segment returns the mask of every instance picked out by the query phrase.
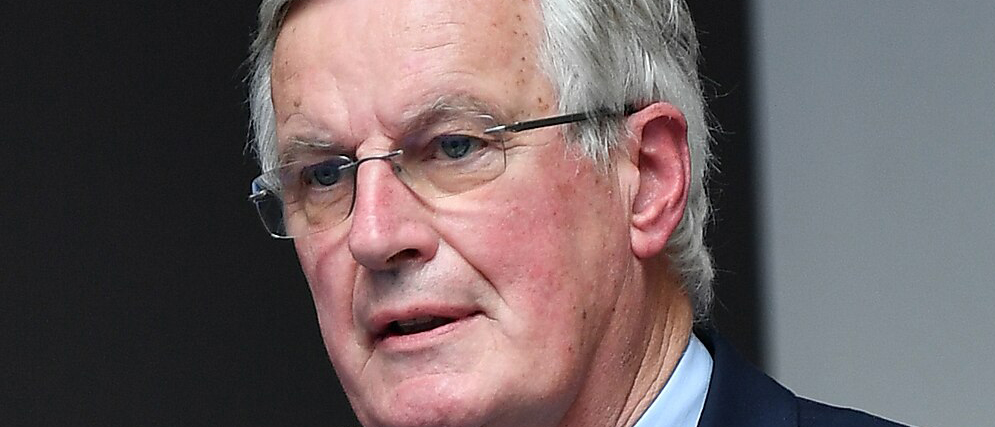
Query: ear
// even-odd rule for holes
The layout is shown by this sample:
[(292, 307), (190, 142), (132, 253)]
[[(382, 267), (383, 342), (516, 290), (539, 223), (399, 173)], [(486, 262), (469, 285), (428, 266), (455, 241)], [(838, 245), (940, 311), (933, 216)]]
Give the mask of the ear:
[(671, 104), (659, 102), (650, 105), (629, 116), (627, 123), (631, 133), (628, 145), (630, 161), (634, 162), (638, 173), (638, 189), (632, 197), (632, 213), (630, 231), (632, 250), (637, 257), (644, 259), (654, 257), (664, 249), (668, 239), (683, 217), (690, 179), (690, 160), (687, 142), (687, 125), (683, 113)]

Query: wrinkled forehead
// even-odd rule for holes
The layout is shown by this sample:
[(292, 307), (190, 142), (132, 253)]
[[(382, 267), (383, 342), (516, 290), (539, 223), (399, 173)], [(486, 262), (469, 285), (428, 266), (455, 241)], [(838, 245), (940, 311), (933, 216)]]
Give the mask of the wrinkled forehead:
[[(337, 67), (339, 71), (363, 68), (377, 62), (404, 60), (397, 72), (415, 71), (421, 66), (431, 66), (425, 62), (438, 60), (432, 56), (441, 51), (466, 61), (477, 61), (480, 65), (505, 66), (513, 59), (531, 63), (536, 60), (535, 55), (541, 29), (536, 5), (530, 0), (512, 2), (487, 0), (303, 0), (292, 3), (277, 38), (273, 77), (292, 77), (302, 66)], [(286, 60), (292, 50), (296, 59), (307, 58), (309, 63)]]
[[(333, 104), (350, 115), (348, 127), (356, 129), (355, 116), (371, 117), (387, 111), (409, 116), (418, 112), (404, 111), (411, 104), (429, 105), (440, 96), (465, 95), (453, 91), (466, 91), (488, 102), (509, 107), (509, 116), (531, 109), (522, 94), (541, 92), (546, 81), (539, 71), (536, 53), (541, 30), (537, 6), (533, 1), (453, 0), (308, 0), (294, 3), (285, 18), (277, 40), (272, 75), (278, 126), (293, 115), (330, 117), (346, 113), (330, 111), (315, 111), (314, 96), (323, 95), (322, 104)], [(487, 89), (474, 88), (477, 83)]]
[[(289, 2), (283, 23), (303, 19), (309, 15), (313, 18), (325, 19), (309, 12), (320, 9), (342, 18), (335, 22), (340, 26), (347, 26), (354, 30), (365, 29), (372, 33), (380, 33), (389, 36), (400, 34), (410, 35), (420, 32), (434, 32), (452, 24), (470, 24), (483, 39), (493, 39), (496, 30), (510, 29), (514, 27), (523, 28), (536, 20), (539, 5), (533, 0), (509, 1), (479, 0), (298, 0)], [(353, 34), (364, 36), (367, 31), (360, 31)], [(376, 23), (375, 27), (367, 26)], [(510, 32), (515, 35), (521, 32)]]

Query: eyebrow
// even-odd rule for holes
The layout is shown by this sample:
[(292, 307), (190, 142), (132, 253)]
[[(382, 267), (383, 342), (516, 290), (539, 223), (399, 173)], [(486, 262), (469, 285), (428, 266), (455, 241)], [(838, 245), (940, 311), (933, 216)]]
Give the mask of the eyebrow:
[(278, 164), (285, 165), (295, 161), (304, 154), (318, 151), (327, 152), (344, 153), (346, 151), (342, 144), (319, 138), (297, 136), (293, 136), (288, 139), (288, 147), (280, 152), (278, 158)]
[[(503, 119), (507, 116), (499, 106), (466, 93), (458, 93), (438, 97), (433, 102), (422, 104), (403, 113), (399, 128), (401, 131), (397, 142), (403, 141), (404, 137), (443, 121), (461, 117), (483, 115), (492, 117), (499, 123), (504, 123)], [(287, 139), (289, 145), (286, 149), (281, 151), (278, 156), (278, 164), (283, 165), (294, 162), (304, 154), (318, 151), (345, 154), (351, 152), (344, 145), (333, 140), (302, 136), (292, 136)]]
[(503, 123), (503, 119), (507, 116), (499, 107), (492, 103), (484, 101), (477, 97), (464, 93), (450, 95), (445, 95), (437, 98), (434, 102), (417, 107), (402, 116), (401, 127), (401, 135), (408, 135), (442, 121), (455, 118), (479, 115), (491, 116), (497, 121)]

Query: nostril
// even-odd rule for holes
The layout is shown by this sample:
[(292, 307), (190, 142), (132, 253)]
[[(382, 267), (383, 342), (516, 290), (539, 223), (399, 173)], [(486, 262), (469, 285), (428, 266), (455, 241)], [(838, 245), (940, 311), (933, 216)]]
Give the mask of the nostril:
[(409, 248), (401, 251), (397, 253), (390, 257), (387, 261), (388, 264), (400, 263), (406, 261), (412, 260), (416, 260), (421, 255), (417, 249)]

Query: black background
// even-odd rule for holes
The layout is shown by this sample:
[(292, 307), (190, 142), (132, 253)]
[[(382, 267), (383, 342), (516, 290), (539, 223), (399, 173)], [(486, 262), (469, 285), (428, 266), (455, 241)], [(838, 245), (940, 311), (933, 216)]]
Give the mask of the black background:
[[(349, 425), (356, 424), (324, 353), (308, 291), (290, 244), (269, 239), (245, 198), (257, 168), (244, 148), (248, 134), (244, 61), (255, 23), (255, 2), (122, 2), (92, 1), (9, 2), (1, 6), (0, 47), (0, 137), (3, 143), (0, 227), (0, 363), (0, 425)], [(753, 361), (763, 364), (763, 341), (756, 251), (746, 2), (695, 1), (691, 6), (701, 33), (704, 72), (713, 113), (723, 132), (717, 133), (720, 172), (712, 183), (717, 212), (709, 237), (719, 267), (716, 323)]]

